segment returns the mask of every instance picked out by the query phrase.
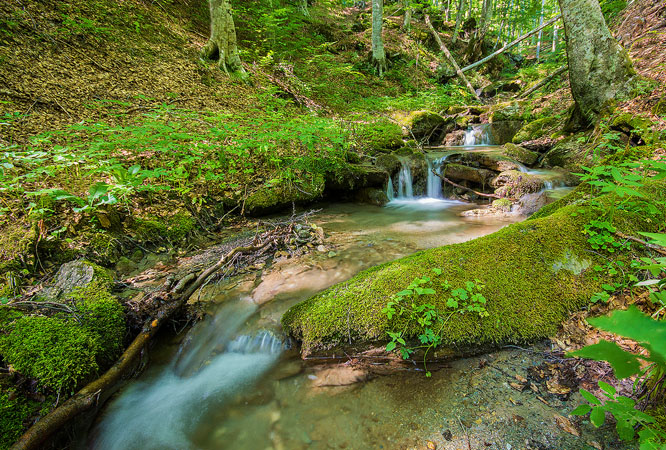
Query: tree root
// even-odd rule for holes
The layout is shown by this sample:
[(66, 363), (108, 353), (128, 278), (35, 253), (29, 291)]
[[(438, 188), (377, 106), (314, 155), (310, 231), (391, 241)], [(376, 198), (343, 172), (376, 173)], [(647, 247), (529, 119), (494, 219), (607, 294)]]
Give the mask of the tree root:
[(172, 318), (184, 305), (191, 296), (217, 271), (235, 261), (239, 255), (260, 255), (271, 249), (275, 251), (288, 245), (293, 235), (295, 223), (304, 221), (312, 212), (292, 217), (289, 221), (283, 222), (269, 223), (269, 230), (255, 236), (250, 245), (236, 247), (229, 251), (215, 263), (198, 274), (190, 273), (186, 275), (177, 282), (168, 281), (158, 290), (150, 294), (150, 300), (163, 305), (145, 321), (140, 332), (112, 367), (99, 378), (85, 386), (74, 395), (28, 429), (10, 450), (38, 450), (55, 433), (71, 422), (74, 418), (103, 404), (120, 386), (123, 380), (130, 377), (139, 364), (143, 351), (162, 326)]
[(490, 194), (479, 192), (454, 182), (440, 174), (434, 171), (436, 170), (431, 170), (433, 174), (437, 176), (442, 180), (450, 184), (455, 187), (471, 192), (475, 194), (483, 197), (501, 199), (499, 198), (504, 198), (496, 194)]

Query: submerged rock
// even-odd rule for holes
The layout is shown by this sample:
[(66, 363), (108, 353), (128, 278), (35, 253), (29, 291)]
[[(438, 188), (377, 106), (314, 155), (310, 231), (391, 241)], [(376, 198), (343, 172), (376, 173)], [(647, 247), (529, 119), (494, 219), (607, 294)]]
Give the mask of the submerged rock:
[(385, 191), (381, 189), (375, 188), (363, 188), (356, 193), (355, 199), (359, 202), (377, 206), (382, 206), (386, 204), (389, 200)]

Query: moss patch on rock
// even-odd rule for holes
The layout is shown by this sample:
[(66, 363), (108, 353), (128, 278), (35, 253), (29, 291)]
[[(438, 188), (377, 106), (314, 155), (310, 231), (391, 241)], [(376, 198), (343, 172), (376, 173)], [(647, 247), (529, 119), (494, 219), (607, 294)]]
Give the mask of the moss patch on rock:
[(125, 332), (125, 324), (123, 306), (106, 289), (101, 283), (94, 283), (86, 287), (77, 289), (69, 295), (65, 301), (76, 314), (58, 313), (54, 315), (25, 315), (5, 307), (0, 307), (0, 354), (3, 360), (24, 376), (35, 379), (41, 388), (65, 394), (73, 391), (81, 384), (94, 378), (101, 369), (111, 364), (121, 351)]
[[(408, 257), (366, 270), (347, 282), (336, 285), (288, 310), (282, 320), (283, 327), (289, 335), (302, 342), (302, 352), (306, 354), (342, 345), (351, 340), (363, 346), (387, 341), (387, 331), (395, 330), (396, 324), (389, 322), (382, 310), (393, 294), (405, 288), (414, 278), (428, 275), (434, 267), (443, 269), (443, 277), (456, 289), (468, 281), (477, 279), (486, 285), (482, 293), (488, 301), (486, 306), (489, 316), (485, 318), (464, 314), (451, 318), (443, 332), (443, 345), (448, 347), (493, 345), (529, 341), (555, 334), (560, 322), (572, 311), (584, 306), (592, 293), (599, 289), (599, 282), (588, 267), (605, 261), (603, 257), (589, 252), (586, 237), (581, 231), (586, 223), (596, 215), (594, 209), (587, 204), (564, 206), (548, 216), (509, 226), (493, 234), (467, 242), (423, 251)], [(616, 211), (614, 220), (619, 230), (632, 234), (639, 230), (644, 231), (655, 230), (655, 224), (662, 220), (649, 220), (635, 213)], [(666, 182), (658, 182), (652, 186), (649, 193), (662, 201), (666, 196)], [(427, 296), (427, 301), (442, 311), (446, 310), (447, 295)], [(598, 200), (609, 207), (617, 200), (611, 195)], [(414, 338), (418, 330), (408, 327), (406, 334)]]
[(508, 158), (523, 164), (529, 165), (533, 165), (537, 160), (539, 155), (535, 152), (529, 150), (519, 146), (512, 143), (508, 143), (503, 146), (502, 154)]
[(553, 132), (559, 124), (559, 120), (557, 118), (549, 117), (545, 117), (530, 122), (524, 125), (515, 135), (512, 140), (513, 144), (518, 144), (540, 138)]
[(358, 144), (361, 149), (371, 154), (389, 152), (403, 146), (403, 135), (401, 126), (390, 120), (383, 118), (360, 126), (356, 134), (356, 139)]

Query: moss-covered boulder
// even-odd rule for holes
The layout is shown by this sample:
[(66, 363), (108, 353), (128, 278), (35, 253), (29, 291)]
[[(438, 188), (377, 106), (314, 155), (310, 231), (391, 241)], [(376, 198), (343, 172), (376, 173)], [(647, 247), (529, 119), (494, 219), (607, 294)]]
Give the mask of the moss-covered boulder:
[(495, 104), (497, 105), (492, 106), (488, 114), (488, 118), (490, 122), (509, 121), (520, 121), (529, 120), (531, 116), (526, 103), (521, 101), (512, 101)]
[(541, 118), (530, 122), (524, 125), (515, 135), (511, 141), (515, 144), (519, 144), (523, 142), (531, 141), (553, 133), (560, 123), (560, 122), (557, 118), (549, 117)]
[(446, 118), (432, 111), (423, 110), (421, 111), (415, 111), (401, 118), (400, 122), (404, 126), (407, 131), (407, 136), (417, 140), (429, 143), (439, 143), (445, 135), (452, 131), (456, 126), (455, 120), (452, 116)]
[(46, 300), (53, 301), (68, 297), (77, 289), (86, 288), (92, 285), (98, 286), (99, 288), (107, 290), (111, 288), (112, 280), (108, 273), (102, 267), (84, 260), (67, 262), (61, 266), (55, 276), (53, 283), (43, 289), (38, 295), (38, 297)]
[(326, 175), (325, 190), (326, 195), (330, 195), (333, 193), (348, 193), (357, 191), (364, 188), (382, 188), (387, 184), (389, 174), (382, 168), (374, 166), (357, 164), (350, 164)]
[(239, 198), (239, 203), (243, 204), (244, 212), (250, 215), (261, 215), (281, 210), (289, 207), (294, 203), (299, 204), (309, 202), (321, 198), (326, 185), (326, 181), (324, 176), (320, 174), (313, 174), (310, 178), (304, 179), (297, 183), (292, 180), (281, 179), (268, 182), (259, 189), (247, 196), (244, 201)]
[(639, 114), (625, 113), (621, 113), (611, 119), (610, 128), (614, 130), (620, 131), (630, 136), (635, 142), (651, 143), (653, 136), (652, 128), (653, 124), (651, 120), (648, 118)]
[(489, 131), (492, 143), (496, 145), (501, 145), (512, 141), (513, 137), (522, 126), (524, 121), (518, 120), (504, 120), (490, 123)]
[(399, 170), (401, 166), (400, 159), (394, 154), (384, 154), (377, 157), (375, 161), (375, 165), (390, 174), (394, 174)]
[[(485, 308), (489, 316), (481, 317), (477, 314), (454, 314), (441, 332), (443, 346), (459, 355), (465, 348), (478, 349), (487, 346), (530, 341), (555, 334), (561, 321), (571, 312), (587, 304), (591, 294), (601, 287), (593, 267), (607, 262), (604, 256), (589, 251), (587, 238), (582, 232), (584, 225), (597, 216), (597, 210), (589, 207), (589, 200), (583, 195), (578, 197), (578, 204), (567, 206), (562, 202), (547, 215), (528, 221), (511, 225), (493, 234), (464, 243), (426, 250), (407, 257), (366, 270), (347, 282), (336, 285), (288, 310), (282, 320), (283, 327), (290, 336), (302, 342), (302, 353), (306, 355), (351, 343), (357, 348), (362, 349), (388, 341), (387, 331), (404, 330), (407, 338), (415, 338), (420, 330), (413, 322), (408, 326), (398, 318), (390, 320), (382, 310), (393, 295), (404, 289), (417, 277), (431, 276), (434, 268), (442, 271), (440, 278), (447, 281), (453, 288), (461, 288), (469, 281), (478, 280), (485, 285), (481, 293), (487, 300)], [(650, 218), (635, 212), (616, 210), (612, 220), (617, 229), (633, 236), (638, 231), (655, 231), (664, 219), (663, 205), (659, 217)], [(428, 295), (423, 299), (441, 311), (451, 310), (447, 305), (449, 293), (439, 288), (435, 295)], [(643, 190), (662, 202), (666, 197), (666, 182), (660, 181)], [(598, 198), (602, 205), (612, 207), (618, 199), (611, 195)]]
[(516, 170), (510, 170), (501, 173), (491, 181), (491, 185), (496, 188), (495, 193), (503, 197), (513, 198), (517, 199), (527, 194), (537, 193), (544, 188), (544, 181), (541, 177)]
[(366, 152), (372, 154), (387, 152), (394, 150), (403, 146), (403, 135), (401, 126), (395, 122), (384, 118), (379, 119), (359, 124), (356, 133), (357, 146)]
[(471, 167), (459, 164), (452, 163), (446, 165), (444, 169), (444, 176), (449, 179), (461, 181), (461, 180), (468, 181), (484, 185), (489, 183), (495, 174), (489, 170)]
[(576, 134), (567, 137), (556, 143), (545, 155), (542, 164), (551, 167), (561, 167), (569, 170), (573, 172), (579, 171), (580, 165), (584, 163), (586, 152), (584, 144), (580, 142), (581, 135)]
[(82, 384), (93, 379), (114, 361), (121, 351), (125, 332), (124, 310), (118, 300), (108, 292), (108, 287), (101, 279), (83, 287), (78, 287), (60, 299), (61, 308), (40, 307), (38, 299), (34, 308), (40, 314), (31, 314), (5, 306), (0, 307), (0, 357), (23, 376), (35, 380), (41, 389), (52, 392), (70, 393)]
[(502, 153), (505, 157), (526, 165), (530, 166), (537, 162), (539, 155), (538, 153), (529, 150), (512, 143), (507, 143), (503, 146)]
[(131, 226), (129, 232), (143, 242), (155, 244), (164, 244), (165, 241), (175, 245), (182, 244), (194, 230), (197, 224), (196, 220), (188, 210), (184, 208), (179, 208), (169, 211), (164, 211), (158, 215), (152, 215), (136, 217)]

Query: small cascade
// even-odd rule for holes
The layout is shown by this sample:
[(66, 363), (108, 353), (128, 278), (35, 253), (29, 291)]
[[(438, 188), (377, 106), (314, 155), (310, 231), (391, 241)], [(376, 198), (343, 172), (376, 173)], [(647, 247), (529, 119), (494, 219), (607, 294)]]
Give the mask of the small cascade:
[(427, 182), (427, 190), (426, 194), (428, 198), (442, 199), (442, 187), (441, 180), (438, 176), (433, 173), (433, 169), (437, 174), (440, 174), (444, 163), (449, 155), (445, 155), (445, 156), (431, 161), (429, 158), (427, 161), (428, 165)]
[(409, 165), (406, 161), (401, 161), (401, 168), (399, 173), (398, 188), (398, 198), (414, 198), (413, 189), (413, 181), (411, 171)]
[(254, 353), (279, 354), (285, 347), (283, 341), (275, 337), (273, 334), (266, 331), (261, 331), (254, 336), (250, 335), (242, 335), (231, 341), (228, 345), (226, 351), (230, 353), (249, 354)]
[(479, 124), (468, 127), (468, 128), (465, 132), (463, 146), (484, 146), (493, 145), (492, 135), (490, 131), (490, 124)]
[(387, 192), (386, 192), (388, 200), (390, 201), (394, 200), (395, 196), (394, 190), (393, 183), (391, 176), (389, 175), (387, 188)]

